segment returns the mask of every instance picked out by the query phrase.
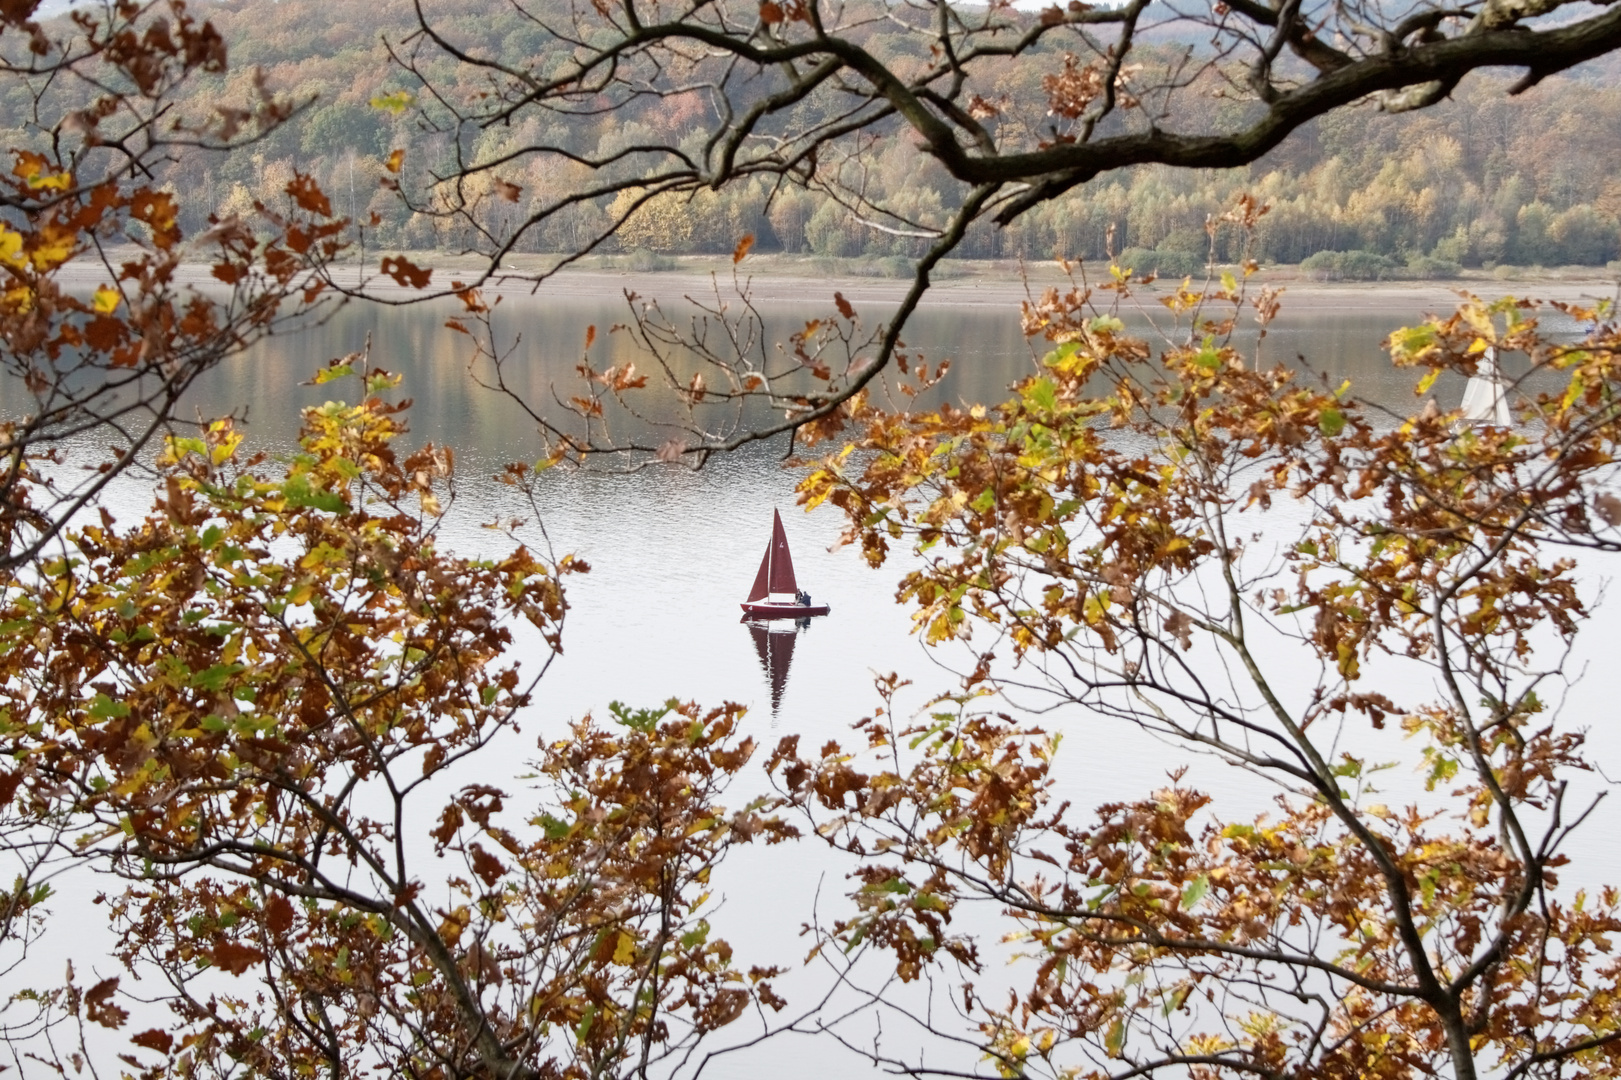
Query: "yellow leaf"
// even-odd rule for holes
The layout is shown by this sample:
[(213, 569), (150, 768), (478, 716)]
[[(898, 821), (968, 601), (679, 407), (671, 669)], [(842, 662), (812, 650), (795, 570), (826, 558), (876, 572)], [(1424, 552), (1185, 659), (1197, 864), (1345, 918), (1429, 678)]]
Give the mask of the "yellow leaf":
[(75, 252), (75, 233), (65, 230), (49, 230), (32, 253), (32, 261), (35, 268), (42, 271), (52, 269), (69, 260)]
[(635, 948), (636, 942), (634, 937), (626, 931), (620, 930), (613, 955), (613, 962), (622, 965), (627, 965), (635, 960)]
[(26, 257), (22, 256), (23, 239), (22, 235), (0, 226), (0, 260), (14, 266), (20, 267), (26, 264)]
[(72, 177), (69, 172), (52, 174), (44, 174), (31, 176), (27, 181), (30, 188), (37, 189), (48, 189), (66, 191), (72, 187)]
[(121, 300), (121, 296), (118, 291), (105, 287), (99, 287), (93, 295), (92, 306), (95, 311), (100, 314), (110, 314), (117, 309)]
[(447, 945), (454, 946), (458, 943), (463, 932), (471, 921), (471, 915), (467, 906), (460, 906), (448, 914), (438, 928), (440, 937)]
[(1479, 307), (1473, 304), (1464, 306), (1459, 313), (1472, 329), (1489, 343), (1495, 343), (1497, 339), (1495, 328), (1488, 314)]
[(390, 94), (374, 97), (369, 101), (372, 107), (397, 115), (401, 113), (414, 103), (414, 97), (408, 91), (398, 91)]

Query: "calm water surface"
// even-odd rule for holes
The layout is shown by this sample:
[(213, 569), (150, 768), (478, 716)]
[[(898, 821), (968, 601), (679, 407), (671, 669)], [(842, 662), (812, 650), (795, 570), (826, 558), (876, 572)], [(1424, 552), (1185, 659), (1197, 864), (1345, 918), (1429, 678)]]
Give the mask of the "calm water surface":
[[(747, 703), (754, 736), (767, 747), (783, 734), (801, 733), (809, 745), (847, 736), (850, 723), (876, 706), (870, 675), (895, 671), (914, 682), (903, 702), (909, 709), (954, 686), (961, 653), (923, 649), (911, 635), (909, 615), (891, 599), (906, 558), (873, 572), (853, 549), (836, 547), (842, 521), (830, 510), (805, 515), (794, 508), (795, 473), (780, 466), (785, 444), (757, 446), (714, 461), (700, 472), (671, 468), (611, 477), (554, 471), (541, 492), (545, 530), (558, 551), (576, 552), (593, 564), (592, 574), (572, 582), (564, 653), (544, 680), (524, 730), (525, 741), (556, 735), (569, 720), (618, 700), (641, 707), (675, 696), (710, 703)], [(360, 349), (371, 336), (371, 363), (404, 373), (414, 437), (455, 447), (459, 497), (445, 525), (450, 547), (485, 551), (500, 539), (479, 524), (528, 512), (511, 490), (487, 479), (507, 461), (535, 459), (541, 448), (531, 424), (512, 403), (474, 385), (466, 373), (466, 340), (443, 328), (444, 312), (354, 307), (314, 330), (273, 339), (205, 380), (196, 403), (205, 416), (246, 405), (250, 444), (286, 449), (296, 432), (296, 407), (334, 396), (334, 388), (302, 385), (326, 359)], [(816, 893), (836, 899), (846, 868), (804, 845), (741, 854), (725, 867), (725, 934), (747, 963), (795, 965), (808, 946), (794, 934), (812, 915)], [(1260, 349), (1266, 363), (1302, 357), (1335, 382), (1350, 377), (1361, 393), (1400, 409), (1411, 407), (1412, 376), (1392, 369), (1378, 345), (1386, 333), (1420, 313), (1396, 309), (1379, 315), (1284, 317)], [(906, 337), (911, 347), (955, 363), (939, 394), (964, 401), (997, 401), (1008, 383), (1032, 370), (1031, 350), (1019, 332), (1016, 309), (927, 309)], [(1073, 734), (1060, 757), (1059, 793), (1082, 808), (1146, 793), (1183, 759), (1145, 736), (1071, 712), (1047, 715), (1042, 722)], [(799, 634), (774, 708), (770, 672), (738, 610), (764, 548), (774, 508), (782, 511), (801, 585), (833, 611)], [(579, 360), (589, 324), (604, 328), (626, 319), (623, 301), (606, 296), (599, 304), (505, 303), (499, 310), (499, 330), (523, 337), (508, 373), (535, 399)], [(798, 1040), (726, 1057), (705, 1075), (810, 1078), (867, 1066), (823, 1040)], [(1207, 766), (1195, 775), (1229, 818), (1257, 811), (1271, 796), (1250, 777)], [(911, 1059), (975, 1064), (891, 1027), (885, 1045)], [(477, 762), (456, 781), (512, 785), (521, 762), (507, 755)], [(622, 338), (604, 335), (592, 352), (596, 362), (634, 360)], [(782, 983), (808, 997), (822, 976), (803, 971)], [(1590, 827), (1589, 852), (1608, 855), (1612, 829)], [(786, 329), (814, 313), (791, 309), (770, 310)], [(1594, 702), (1592, 675), (1566, 707)], [(1442, 382), (1435, 393), (1447, 405), (1461, 389)], [(91, 955), (79, 961), (84, 968), (106, 967)], [(126, 489), (131, 504), (145, 493)]]

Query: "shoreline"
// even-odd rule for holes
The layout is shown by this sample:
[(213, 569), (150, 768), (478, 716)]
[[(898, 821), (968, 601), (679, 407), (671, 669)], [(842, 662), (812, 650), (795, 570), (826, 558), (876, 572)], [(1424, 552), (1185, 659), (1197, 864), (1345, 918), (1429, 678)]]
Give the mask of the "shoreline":
[[(1340, 313), (1437, 313), (1454, 309), (1465, 292), (1491, 301), (1507, 295), (1546, 301), (1577, 302), (1621, 296), (1621, 285), (1601, 268), (1572, 268), (1521, 277), (1499, 278), (1482, 273), (1454, 280), (1327, 282), (1304, 278), (1292, 267), (1263, 268), (1249, 279), (1247, 292), (1253, 297), (1266, 285), (1282, 290), (1280, 319)], [(492, 279), (483, 286), (484, 293), (514, 301), (533, 295), (544, 301), (620, 299), (628, 292), (669, 304), (691, 298), (702, 302), (727, 301), (738, 299), (730, 258), (687, 259), (674, 269), (567, 268), (546, 279), (538, 288), (522, 275), (540, 268), (540, 257), (526, 256), (505, 271), (512, 277)], [(806, 260), (767, 255), (750, 258), (736, 268), (738, 283), (745, 284), (753, 302), (766, 306), (832, 304), (835, 291), (856, 306), (894, 307), (903, 300), (911, 279), (807, 273)], [(1024, 264), (957, 261), (923, 296), (918, 310), (943, 307), (1004, 308), (1016, 313), (1021, 302), (1051, 288), (1069, 289), (1070, 281), (1054, 263)], [(480, 265), (469, 257), (412, 253), (411, 260), (434, 269), (433, 286), (448, 290), (458, 271), (469, 276)], [(65, 284), (90, 287), (107, 282), (106, 267), (81, 258), (63, 267), (58, 275)], [(385, 304), (400, 304), (415, 293), (373, 273), (367, 291)], [(1181, 283), (1162, 280), (1132, 289), (1132, 298), (1153, 310)], [(206, 263), (184, 263), (175, 276), (179, 284), (195, 286), (217, 285)], [(359, 283), (355, 267), (338, 266), (333, 276), (341, 283)]]

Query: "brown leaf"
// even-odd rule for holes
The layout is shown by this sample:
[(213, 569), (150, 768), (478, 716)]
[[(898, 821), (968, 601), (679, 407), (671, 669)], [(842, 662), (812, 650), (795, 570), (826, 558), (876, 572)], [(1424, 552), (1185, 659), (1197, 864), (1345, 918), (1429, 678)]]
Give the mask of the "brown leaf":
[(214, 966), (233, 975), (241, 975), (250, 967), (264, 959), (264, 954), (257, 949), (228, 941), (222, 941), (213, 947), (210, 954)]
[(292, 903), (285, 897), (278, 894), (270, 897), (265, 906), (266, 925), (276, 935), (285, 934), (293, 926), (295, 914)]
[(385, 167), (391, 173), (398, 173), (402, 167), (405, 154), (404, 149), (395, 149), (390, 153), (385, 161)]
[(762, 0), (759, 9), (762, 22), (769, 26), (783, 22), (785, 17), (782, 8), (771, 0)]
[(390, 256), (382, 259), (380, 266), (382, 272), (392, 278), (402, 287), (414, 289), (422, 289), (427, 287), (431, 278), (432, 269), (418, 266), (402, 256)]
[(843, 296), (841, 292), (836, 292), (834, 297), (835, 305), (842, 316), (847, 319), (853, 319), (855, 316), (855, 312), (852, 306)]
[(522, 186), (497, 178), (494, 181), (494, 187), (498, 196), (508, 202), (516, 203), (521, 199)]
[(9, 25), (20, 27), (27, 23), (33, 16), (39, 6), (40, 0), (0, 0), (0, 20)]
[(150, 1029), (132, 1036), (130, 1040), (133, 1044), (165, 1054), (169, 1052), (173, 1045), (173, 1039), (168, 1033), (158, 1029)]
[(1167, 632), (1175, 636), (1185, 651), (1190, 650), (1192, 645), (1192, 620), (1183, 612), (1177, 609), (1165, 618), (1164, 627)]
[(1607, 492), (1597, 495), (1594, 499), (1595, 510), (1605, 523), (1613, 527), (1621, 525), (1621, 498)]
[(142, 189), (135, 194), (130, 203), (131, 216), (149, 226), (152, 230), (154, 243), (165, 251), (180, 239), (177, 227), (178, 205), (173, 197), (167, 193)]
[(125, 1023), (129, 1016), (128, 1011), (112, 1003), (112, 998), (117, 989), (119, 982), (118, 977), (111, 977), (96, 984), (85, 994), (86, 1018), (105, 1027), (116, 1029)]
[(473, 872), (489, 887), (493, 888), (505, 875), (506, 869), (499, 859), (475, 842), (470, 847), (470, 852)]
[(312, 177), (304, 174), (296, 174), (286, 187), (286, 192), (300, 208), (310, 213), (329, 218), (332, 212), (330, 201), (326, 195)]
[(741, 262), (747, 256), (755, 242), (754, 234), (746, 234), (736, 244), (732, 258), (734, 265)]

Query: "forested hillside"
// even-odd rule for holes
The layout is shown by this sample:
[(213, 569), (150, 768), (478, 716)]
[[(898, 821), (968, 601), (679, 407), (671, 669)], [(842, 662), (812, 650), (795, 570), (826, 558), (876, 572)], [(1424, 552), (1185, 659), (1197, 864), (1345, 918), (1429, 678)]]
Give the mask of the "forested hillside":
[[(1109, 234), (1138, 267), (1184, 273), (1203, 262), (1206, 217), (1247, 189), (1272, 206), (1257, 234), (1258, 258), (1360, 277), (1395, 271), (1433, 277), (1460, 266), (1604, 264), (1621, 256), (1621, 88), (1601, 71), (1581, 77), (1556, 77), (1512, 100), (1490, 76), (1467, 79), (1450, 101), (1419, 114), (1390, 117), (1362, 107), (1312, 123), (1255, 166), (1235, 171), (1203, 172), (1147, 167), (1092, 183), (1067, 198), (1036, 207), (1005, 230), (979, 223), (958, 252), (965, 257), (1102, 256)], [(389, 60), (383, 38), (400, 44), (414, 27), (411, 4), (400, 0), (238, 0), (200, 8), (228, 38), (233, 86), (215, 81), (219, 101), (248, 95), (254, 66), (262, 67), (270, 89), (309, 103), (301, 117), (246, 154), (180, 159), (163, 178), (180, 200), (185, 228), (196, 231), (209, 217), (277, 201), (295, 170), (313, 173), (343, 213), (378, 216), (367, 246), (455, 250), (464, 240), (426, 215), (408, 213), (382, 181), (390, 151), (404, 149), (407, 174), (422, 178), (452, 162), (450, 138), (424, 129), (416, 110), (380, 108), (373, 102), (411, 86)], [(874, 229), (814, 189), (771, 190), (757, 182), (678, 205), (654, 205), (621, 233), (621, 245), (671, 253), (726, 251), (744, 233), (754, 233), (760, 249), (836, 256), (917, 254), (924, 241)], [(602, 155), (685, 128), (697, 139), (707, 100), (693, 93), (595, 115), (553, 115), (549, 137), (583, 154)], [(878, 141), (856, 164), (859, 186), (923, 223), (938, 220), (958, 189), (904, 137)], [(455, 36), (543, 68), (561, 58), (538, 56), (542, 32), (506, 4), (475, 0), (435, 16)], [(574, 165), (554, 159), (515, 162), (507, 178), (523, 188), (516, 202), (491, 201), (512, 218), (577, 182)], [(585, 204), (523, 237), (520, 251), (570, 251), (612, 210)], [(1002, 88), (1009, 121), (1041, 127), (1042, 116), (1014, 117), (1014, 102), (1045, 102), (1037, 64), (1007, 70)], [(478, 157), (510, 152), (544, 134), (532, 122), (488, 131), (462, 153)], [(3, 104), (3, 137), (20, 147), (35, 139), (27, 95), (18, 86)], [(868, 41), (900, 68), (913, 61), (914, 40), (874, 21)], [(446, 85), (479, 77), (469, 68), (437, 74)], [(1243, 108), (1211, 87), (1209, 109)], [(1160, 44), (1169, 62), (1182, 45)]]

